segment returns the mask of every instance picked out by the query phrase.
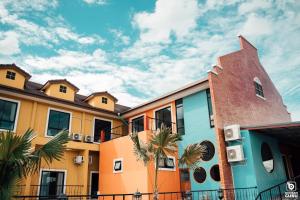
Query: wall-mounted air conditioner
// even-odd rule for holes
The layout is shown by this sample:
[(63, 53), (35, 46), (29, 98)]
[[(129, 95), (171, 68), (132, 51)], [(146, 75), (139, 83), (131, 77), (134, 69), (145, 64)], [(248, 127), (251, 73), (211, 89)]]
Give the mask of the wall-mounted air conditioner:
[(78, 155), (80, 156), (76, 156), (74, 159), (74, 163), (77, 164), (82, 164), (84, 162), (83, 157), (84, 156)]
[(81, 141), (82, 139), (82, 135), (78, 133), (73, 133), (72, 136), (72, 140), (77, 141)]
[(232, 146), (226, 147), (227, 155), (228, 162), (237, 162), (244, 161), (244, 154), (242, 145), (236, 145)]
[(226, 126), (224, 127), (224, 131), (225, 141), (232, 141), (241, 139), (240, 128), (240, 126), (238, 125), (229, 125), (231, 126)]
[(92, 143), (93, 141), (93, 136), (87, 135), (86, 135), (84, 139), (85, 142), (88, 143)]

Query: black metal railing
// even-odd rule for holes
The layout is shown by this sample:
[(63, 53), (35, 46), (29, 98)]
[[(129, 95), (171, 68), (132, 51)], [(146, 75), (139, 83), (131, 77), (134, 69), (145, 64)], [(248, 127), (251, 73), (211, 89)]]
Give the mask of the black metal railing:
[[(26, 194), (26, 195), (41, 198), (46, 197), (44, 198), (54, 196), (54, 197), (62, 194), (71, 195), (81, 195), (86, 193), (84, 192), (83, 191), (83, 185), (54, 185), (56, 186), (48, 185), (30, 185), (29, 188), (29, 194)], [(16, 190), (15, 195), (21, 197), (19, 196), (25, 195), (25, 188), (27, 187), (24, 185), (18, 185), (17, 187), (16, 185)]]
[[(163, 192), (159, 193), (158, 198), (161, 200), (220, 200), (224, 199), (233, 200), (254, 200), (257, 195), (257, 187), (252, 187), (250, 188), (240, 188), (230, 189), (208, 190), (204, 190), (184, 192)], [(153, 193), (143, 193), (135, 192), (137, 193), (125, 194), (98, 194), (90, 195), (92, 194), (86, 195), (70, 195), (68, 194), (64, 195), (40, 196), (36, 195), (28, 196), (15, 196), (14, 199), (22, 199), (26, 200), (33, 199), (65, 199), (88, 199), (111, 200), (152, 200), (154, 196), (153, 197)]]
[[(115, 127), (109, 130), (104, 131), (105, 136), (106, 135), (108, 134), (109, 136), (107, 140), (107, 137), (102, 137), (102, 138), (106, 138), (101, 142), (109, 141), (120, 137), (125, 136), (135, 131), (139, 131), (137, 132), (148, 130), (155, 131), (159, 128), (160, 128), (162, 124), (166, 125), (166, 126), (171, 128), (173, 133), (177, 132), (177, 130), (176, 123), (169, 121), (157, 119), (149, 117), (146, 117), (146, 121), (145, 119), (143, 125), (138, 124), (138, 125), (131, 122), (127, 122), (122, 125)], [(101, 139), (101, 137), (101, 135), (97, 138)]]
[[(299, 175), (292, 178), (287, 181), (282, 182), (267, 189), (262, 191), (257, 195), (256, 200), (277, 200), (286, 199), (285, 194), (289, 195), (290, 191), (292, 193), (294, 192), (299, 194), (300, 196), (300, 187), (298, 190), (296, 186), (300, 184), (300, 175)], [(296, 183), (294, 189), (293, 186), (294, 185), (288, 185), (288, 182), (291, 184)], [(292, 197), (291, 199), (293, 199)]]

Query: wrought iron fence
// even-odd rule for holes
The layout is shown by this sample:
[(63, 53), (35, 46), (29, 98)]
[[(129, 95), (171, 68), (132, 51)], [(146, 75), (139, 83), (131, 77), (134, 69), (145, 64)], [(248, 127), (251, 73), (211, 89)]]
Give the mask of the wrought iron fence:
[[(292, 196), (293, 192), (296, 194), (300, 195), (300, 188), (297, 189), (297, 185), (299, 185), (300, 183), (300, 175), (298, 175), (288, 180), (267, 189), (259, 193), (256, 199), (257, 200), (279, 200), (290, 198), (285, 195), (289, 196), (291, 194)], [(292, 199), (296, 199), (300, 198), (300, 196), (297, 198), (290, 197), (291, 200)]]
[[(161, 200), (220, 200), (224, 199), (229, 200), (254, 200), (257, 195), (257, 187), (252, 187), (250, 188), (240, 188), (230, 189), (208, 190), (204, 190), (184, 192), (162, 192), (158, 194), (158, 199)], [(153, 193), (142, 193), (136, 192), (138, 193), (126, 194), (115, 194), (85, 195), (65, 194), (67, 195), (62, 194), (49, 196), (40, 196), (36, 195), (26, 196), (15, 196), (14, 199), (21, 199), (25, 200), (34, 199), (55, 199), (66, 200), (64, 199), (72, 200), (79, 199), (85, 200), (89, 199), (108, 200), (152, 200), (154, 196), (153, 197)]]

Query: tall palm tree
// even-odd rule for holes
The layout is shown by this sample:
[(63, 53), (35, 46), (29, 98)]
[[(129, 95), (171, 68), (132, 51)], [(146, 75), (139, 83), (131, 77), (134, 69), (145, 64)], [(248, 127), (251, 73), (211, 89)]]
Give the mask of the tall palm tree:
[(16, 185), (21, 179), (26, 177), (38, 171), (40, 167), (42, 159), (46, 161), (46, 163), (50, 163), (54, 160), (60, 160), (63, 156), (65, 145), (69, 139), (68, 135), (68, 131), (62, 131), (52, 138), (49, 142), (42, 146), (36, 147), (37, 148), (32, 147), (32, 140), (36, 137), (32, 129), (26, 131), (24, 135), (19, 135), (9, 132), (0, 132), (0, 199), (11, 199)]
[[(182, 140), (182, 136), (177, 133), (172, 133), (171, 128), (167, 127), (163, 124), (162, 124), (160, 129), (159, 129), (151, 135), (149, 141), (145, 143), (139, 139), (137, 132), (131, 134), (131, 138), (134, 144), (134, 152), (136, 155), (138, 160), (142, 160), (146, 166), (150, 161), (155, 162), (154, 168), (155, 166), (154, 186), (153, 190), (154, 192), (153, 199), (158, 200), (158, 172), (159, 160), (167, 158), (167, 156), (176, 153), (177, 149), (177, 142)], [(196, 144), (191, 144), (186, 147), (182, 155), (179, 159), (179, 165), (194, 168), (201, 159), (206, 151), (206, 147), (199, 144), (200, 143), (194, 143)]]

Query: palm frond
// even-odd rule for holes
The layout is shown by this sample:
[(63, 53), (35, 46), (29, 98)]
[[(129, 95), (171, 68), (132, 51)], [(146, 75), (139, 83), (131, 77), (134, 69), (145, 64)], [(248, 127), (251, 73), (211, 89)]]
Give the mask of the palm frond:
[(151, 149), (151, 146), (147, 145), (146, 145), (141, 141), (140, 140), (137, 133), (135, 132), (131, 134), (130, 137), (134, 144), (134, 152), (137, 157), (137, 160), (141, 160), (143, 161), (145, 165), (150, 161), (149, 149)]
[(206, 152), (206, 146), (201, 145), (198, 143), (194, 143), (196, 144), (191, 144), (189, 145), (185, 148), (183, 153), (179, 160), (179, 165), (184, 166), (184, 165), (190, 168), (194, 168), (198, 166), (197, 165), (203, 157)]
[(31, 166), (30, 166), (32, 171), (35, 171), (40, 167), (41, 161), (43, 158), (47, 164), (51, 163), (54, 160), (59, 160), (63, 157), (66, 146), (65, 145), (69, 140), (69, 135), (68, 131), (64, 130), (63, 130), (53, 137), (49, 142), (42, 146), (38, 148), (32, 153), (31, 162)]

